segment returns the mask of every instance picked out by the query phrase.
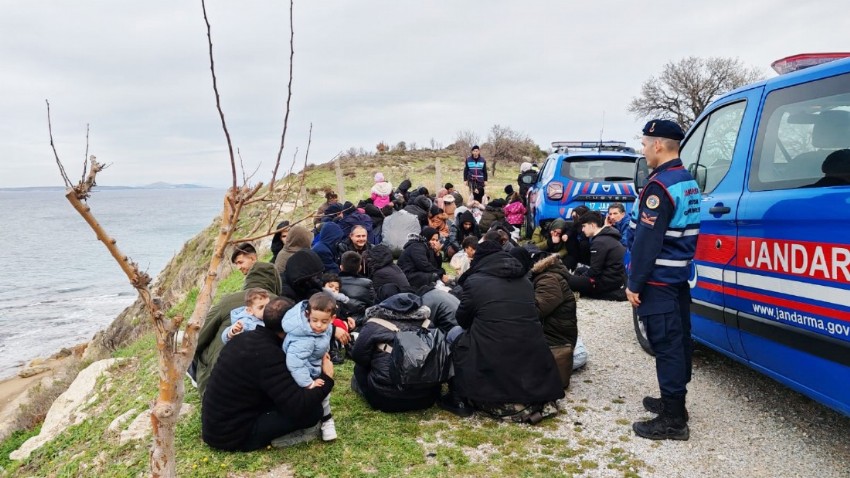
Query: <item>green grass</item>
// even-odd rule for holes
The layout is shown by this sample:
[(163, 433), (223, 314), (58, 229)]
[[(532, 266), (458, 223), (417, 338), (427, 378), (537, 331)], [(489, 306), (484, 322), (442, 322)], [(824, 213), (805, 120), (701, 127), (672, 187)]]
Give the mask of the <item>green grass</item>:
[[(600, 469), (614, 469), (630, 477), (650, 468), (624, 449), (620, 440), (609, 442), (584, 437), (580, 426), (576, 432), (565, 414), (532, 426), (498, 422), (487, 418), (460, 419), (436, 408), (401, 414), (386, 414), (372, 410), (348, 387), (354, 365), (349, 361), (336, 368), (336, 384), (331, 400), (340, 439), (331, 443), (316, 441), (286, 449), (269, 449), (248, 453), (219, 452), (208, 447), (201, 441), (200, 398), (187, 381), (184, 403), (195, 405), (194, 411), (179, 421), (176, 431), (177, 465), (178, 475), (204, 477), (249, 476), (286, 466), (295, 476), (318, 477), (410, 476), (414, 477), (467, 476), (573, 476)], [(106, 477), (147, 476), (150, 439), (118, 446), (116, 437), (105, 432), (116, 417), (134, 408), (140, 412), (149, 408), (157, 389), (158, 371), (155, 339), (151, 332), (113, 353), (115, 357), (128, 359), (113, 367), (108, 377), (100, 380), (96, 388), (97, 398), (87, 405), (90, 417), (80, 424), (70, 427), (24, 462), (10, 462), (7, 455), (38, 430), (20, 431), (0, 444), (0, 476), (89, 476)], [(374, 173), (380, 170), (395, 186), (404, 178), (435, 191), (434, 153), (390, 155), (343, 161), (347, 199), (354, 201), (368, 196)], [(321, 165), (308, 168), (306, 204), (285, 218), (292, 219), (314, 210), (324, 199), (321, 190), (337, 187), (333, 166)], [(209, 227), (184, 250), (185, 257), (178, 257), (176, 263), (201, 265), (210, 255), (200, 244), (209, 244), (217, 229)], [(441, 183), (453, 182), (465, 197), (469, 194), (461, 183), (462, 160), (443, 151)], [(514, 182), (519, 167), (505, 163), (491, 179), (488, 190), (492, 197), (502, 197), (503, 185)], [(216, 297), (242, 288), (243, 276), (235, 270), (219, 282)], [(169, 316), (191, 314), (199, 290), (189, 289), (182, 301), (168, 311)], [(239, 231), (249, 230), (258, 209), (249, 209)], [(584, 398), (572, 406), (576, 413), (590, 413)], [(588, 458), (590, 452), (603, 458), (595, 460)]]

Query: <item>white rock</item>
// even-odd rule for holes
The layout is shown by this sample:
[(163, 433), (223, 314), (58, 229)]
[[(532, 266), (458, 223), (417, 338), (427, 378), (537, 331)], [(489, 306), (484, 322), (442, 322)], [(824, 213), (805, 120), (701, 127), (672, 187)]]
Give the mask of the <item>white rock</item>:
[[(134, 440), (142, 440), (149, 436), (151, 432), (151, 419), (150, 421), (151, 410), (149, 409), (140, 413), (126, 429), (120, 433), (118, 445), (122, 445)], [(184, 403), (181, 408), (179, 415), (181, 418), (191, 413), (194, 409), (194, 405)]]
[(110, 433), (118, 433), (121, 428), (128, 419), (139, 412), (134, 408), (129, 410), (123, 414), (115, 418), (110, 424), (106, 430)]
[(91, 394), (100, 375), (114, 364), (125, 359), (107, 359), (92, 363), (89, 367), (80, 372), (69, 388), (56, 399), (48, 412), (41, 429), (39, 435), (30, 438), (9, 455), (10, 459), (17, 460), (27, 459), (31, 453), (52, 439), (69, 426), (80, 423), (87, 418), (86, 412), (79, 410)]

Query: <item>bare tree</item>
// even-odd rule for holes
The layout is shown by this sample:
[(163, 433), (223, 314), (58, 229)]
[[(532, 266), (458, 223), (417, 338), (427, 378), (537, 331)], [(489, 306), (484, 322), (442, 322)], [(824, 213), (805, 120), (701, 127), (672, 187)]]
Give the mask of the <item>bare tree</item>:
[(537, 157), (540, 150), (538, 146), (527, 136), (523, 133), (518, 132), (509, 127), (497, 124), (492, 126), (488, 134), (488, 139), (484, 147), (490, 157), (491, 169), (491, 174), (495, 175), (498, 161), (518, 161), (524, 156)]
[(653, 76), (643, 83), (640, 96), (633, 98), (626, 109), (640, 119), (660, 118), (674, 120), (687, 130), (701, 113), (716, 96), (763, 78), (763, 74), (759, 69), (747, 67), (740, 59), (719, 57), (702, 58), (690, 56), (675, 62), (668, 62), (658, 77)]
[[(243, 184), (237, 185), (236, 158), (222, 108), (216, 78), (210, 26), (204, 0), (201, 0), (203, 15), (207, 31), (211, 75), (217, 109), (228, 148), (232, 176), (231, 186), (225, 194), (221, 216), (221, 225), (213, 247), (213, 254), (193, 312), (185, 328), (182, 340), (178, 342), (177, 335), (185, 321), (183, 316), (168, 318), (165, 314), (165, 304), (150, 291), (151, 278), (118, 248), (116, 240), (110, 237), (95, 218), (90, 207), (85, 203), (96, 184), (96, 175), (106, 167), (93, 156), (88, 157), (91, 166), (87, 174), (85, 162), (81, 180), (74, 186), (67, 174), (54, 145), (49, 102), (47, 106), (50, 142), (57, 164), (66, 186), (66, 198), (90, 226), (125, 273), (142, 300), (154, 326), (159, 357), (159, 381), (158, 394), (151, 411), (151, 422), (153, 433), (153, 445), (150, 456), (151, 476), (176, 477), (174, 438), (175, 427), (184, 398), (184, 375), (194, 355), (200, 330), (210, 309), (223, 263), (225, 249), (232, 243), (259, 239), (280, 232), (272, 227), (280, 213), (279, 203), (297, 190), (296, 204), (303, 188), (311, 138), (308, 143), (303, 170), (299, 178), (291, 174), (295, 159), (283, 187), (276, 192), (275, 185), (288, 127), (293, 73), (291, 63), (294, 56), (293, 1), (290, 0), (290, 51), (289, 94), (287, 98), (280, 146), (271, 176), (272, 180), (264, 193), (259, 194), (263, 187), (261, 182), (252, 186), (248, 184), (252, 175), (246, 176), (243, 167)], [(251, 232), (240, 231), (239, 221), (243, 208), (262, 201), (273, 203), (276, 207), (268, 208)], [(252, 237), (246, 237), (257, 233), (263, 225), (267, 225), (265, 233)], [(232, 239), (239, 231), (241, 239)], [(292, 222), (296, 224), (313, 215)], [(88, 128), (86, 151), (88, 156)]]
[(480, 137), (473, 130), (461, 130), (456, 133), (454, 142), (451, 148), (460, 156), (465, 159), (469, 154), (471, 146), (480, 144)]

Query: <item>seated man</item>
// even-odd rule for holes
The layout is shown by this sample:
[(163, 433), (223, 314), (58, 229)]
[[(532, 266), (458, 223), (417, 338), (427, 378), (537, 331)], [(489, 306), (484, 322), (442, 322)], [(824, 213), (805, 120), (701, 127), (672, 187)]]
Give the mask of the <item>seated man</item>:
[(571, 289), (591, 298), (603, 298), (615, 300), (625, 300), (624, 291), (621, 299), (618, 294), (610, 294), (622, 289), (625, 281), (625, 273), (624, 264), (625, 248), (620, 242), (620, 233), (613, 226), (605, 226), (603, 217), (598, 211), (590, 211), (581, 216), (578, 221), (582, 228), (583, 233), (590, 239), (590, 268), (579, 269), (567, 280)]
[(627, 235), (629, 231), (629, 225), (630, 219), (626, 217), (624, 204), (617, 202), (613, 202), (608, 208), (608, 213), (606, 217), (606, 224), (616, 228), (620, 234), (621, 238), (620, 243), (627, 247), (628, 241)]
[(256, 261), (256, 252), (250, 244), (244, 243), (237, 245), (231, 257), (231, 261), (246, 275), (243, 290), (223, 296), (209, 311), (203, 326), (199, 333), (197, 345), (193, 361), (193, 369), (190, 373), (194, 372), (194, 378), (197, 383), (199, 394), (203, 396), (208, 379), (213, 368), (224, 345), (220, 338), (224, 330), (231, 325), (230, 319), (232, 310), (245, 305), (245, 290), (253, 288), (261, 288), (269, 292), (271, 298), (282, 293), (282, 287), (281, 280), (273, 264)]
[[(332, 364), (327, 356), (323, 359), (320, 377), (324, 383), (313, 388), (302, 388), (295, 382), (286, 365), (286, 356), (282, 349), (282, 317), (292, 304), (289, 299), (276, 298), (266, 306), (263, 317), (264, 326), (235, 336), (223, 350), (212, 374), (202, 404), (202, 438), (210, 447), (230, 451), (249, 451), (264, 448), (277, 442), (276, 437), (293, 444), (298, 441), (297, 431), (314, 427), (322, 417), (322, 402), (334, 386)], [(303, 435), (299, 438), (309, 439), (312, 435)]]

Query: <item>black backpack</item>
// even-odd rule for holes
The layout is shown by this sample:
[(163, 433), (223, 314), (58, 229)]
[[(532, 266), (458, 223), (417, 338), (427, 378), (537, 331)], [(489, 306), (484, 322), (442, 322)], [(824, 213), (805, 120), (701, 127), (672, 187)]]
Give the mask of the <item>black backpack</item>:
[(392, 344), (386, 343), (378, 344), (378, 350), (391, 354), (390, 377), (394, 384), (404, 389), (414, 389), (429, 388), (447, 381), (450, 376), (452, 369), (450, 354), (450, 347), (442, 330), (429, 328), (430, 320), (426, 319), (417, 330), (407, 331), (400, 331), (398, 327), (386, 320), (372, 317), (368, 322), (373, 322), (395, 332)]

